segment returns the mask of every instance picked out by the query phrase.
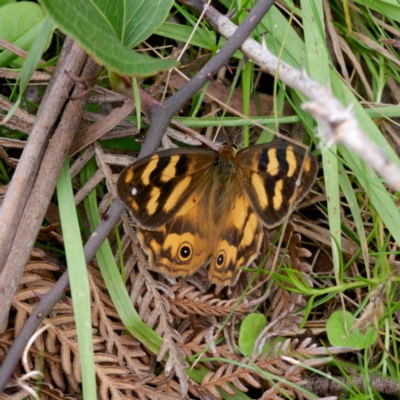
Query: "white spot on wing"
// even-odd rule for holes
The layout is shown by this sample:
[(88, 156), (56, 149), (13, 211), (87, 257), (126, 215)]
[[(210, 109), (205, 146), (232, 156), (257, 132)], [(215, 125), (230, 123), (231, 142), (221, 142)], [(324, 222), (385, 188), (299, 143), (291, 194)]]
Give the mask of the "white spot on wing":
[(135, 196), (137, 194), (137, 190), (134, 186), (134, 188), (132, 188), (131, 193), (132, 196)]

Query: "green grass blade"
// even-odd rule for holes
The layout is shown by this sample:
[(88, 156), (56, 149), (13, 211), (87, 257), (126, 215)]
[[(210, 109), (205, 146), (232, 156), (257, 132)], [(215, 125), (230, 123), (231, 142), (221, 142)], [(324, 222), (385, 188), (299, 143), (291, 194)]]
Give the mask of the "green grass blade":
[[(339, 177), (340, 185), (344, 193), (349, 207), (353, 216), (357, 231), (359, 240), (361, 245), (361, 249), (363, 256), (365, 265), (369, 265), (368, 258), (369, 260), (368, 251), (368, 245), (364, 227), (364, 223), (362, 219), (362, 215), (355, 195), (354, 190), (350, 182), (342, 163), (339, 163), (338, 167), (339, 169)], [(369, 278), (369, 269), (367, 269), (367, 275)]]
[(398, 0), (355, 0), (355, 3), (359, 3), (359, 4), (372, 9), (376, 11), (384, 15), (383, 16), (400, 22), (400, 5)]
[[(193, 32), (193, 27), (189, 26), (186, 26), (170, 22), (165, 22), (154, 32), (158, 35), (185, 43), (189, 38)], [(193, 35), (190, 42), (194, 46), (198, 46), (204, 49), (211, 50), (215, 49), (216, 36), (215, 32), (207, 31), (199, 27)]]
[(42, 27), (39, 32), (29, 52), (20, 75), (20, 96), (23, 94), (38, 64), (43, 53), (48, 45), (49, 40), (53, 29), (54, 29), (53, 25), (49, 19), (45, 17)]
[(67, 262), (76, 327), (80, 361), (82, 375), (83, 395), (85, 399), (96, 399), (96, 386), (93, 349), (91, 317), (90, 289), (80, 231), (74, 200), (68, 160), (66, 160), (57, 183), (57, 194)]
[[(301, 0), (302, 7), (304, 30), (305, 45), (307, 61), (307, 70), (311, 78), (323, 85), (329, 84), (329, 59), (326, 47), (326, 41), (324, 33), (323, 24), (324, 17), (323, 14), (322, 3), (305, 0)], [(340, 274), (340, 260), (339, 253), (340, 251), (335, 244), (335, 241), (340, 247), (341, 239), (341, 231), (339, 187), (338, 170), (338, 162), (336, 152), (336, 146), (332, 146), (328, 149), (325, 147), (321, 147), (326, 195), (329, 200), (327, 203), (330, 232), (332, 239), (332, 252), (334, 268), (336, 277), (339, 278)], [(318, 128), (322, 136), (321, 126)]]

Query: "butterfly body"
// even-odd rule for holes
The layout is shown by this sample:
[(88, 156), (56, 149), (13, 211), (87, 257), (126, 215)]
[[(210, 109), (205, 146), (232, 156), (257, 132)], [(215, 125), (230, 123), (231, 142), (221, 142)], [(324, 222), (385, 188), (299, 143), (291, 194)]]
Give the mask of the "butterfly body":
[[(186, 276), (194, 273), (202, 266), (210, 263), (208, 279), (220, 285), (234, 285), (239, 275), (240, 267), (246, 267), (258, 256), (263, 236), (262, 225), (270, 229), (282, 222), (292, 207), (304, 197), (314, 181), (317, 168), (315, 159), (301, 148), (290, 145), (280, 145), (266, 144), (247, 148), (238, 152), (234, 146), (228, 145), (222, 146), (219, 152), (202, 149), (177, 149), (165, 150), (137, 161), (122, 172), (117, 185), (119, 195), (131, 212), (138, 225), (138, 237), (143, 248), (148, 255), (151, 267), (172, 276)], [(302, 181), (299, 186), (301, 169), (303, 170)]]

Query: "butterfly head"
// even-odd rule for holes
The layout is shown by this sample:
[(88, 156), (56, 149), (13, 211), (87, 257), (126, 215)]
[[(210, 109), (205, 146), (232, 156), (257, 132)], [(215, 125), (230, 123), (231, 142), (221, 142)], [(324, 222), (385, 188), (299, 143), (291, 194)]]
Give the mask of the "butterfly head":
[(221, 146), (220, 152), (222, 148), (227, 148), (235, 150), (236, 153), (238, 148), (238, 147), (235, 143), (231, 142), (223, 142)]
[(227, 161), (231, 161), (236, 157), (237, 149), (237, 145), (230, 142), (223, 142), (219, 150), (219, 155), (218, 159), (222, 161), (226, 160)]

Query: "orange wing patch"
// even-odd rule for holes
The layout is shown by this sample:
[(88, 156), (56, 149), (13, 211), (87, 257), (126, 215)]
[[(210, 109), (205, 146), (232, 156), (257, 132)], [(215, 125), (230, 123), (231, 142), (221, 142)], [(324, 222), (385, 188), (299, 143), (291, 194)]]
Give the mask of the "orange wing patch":
[(219, 285), (234, 285), (239, 276), (241, 267), (247, 267), (258, 255), (262, 240), (263, 235), (259, 219), (248, 201), (244, 196), (241, 195), (236, 198), (225, 216), (221, 219), (215, 235), (214, 247), (209, 268), (209, 279)]

